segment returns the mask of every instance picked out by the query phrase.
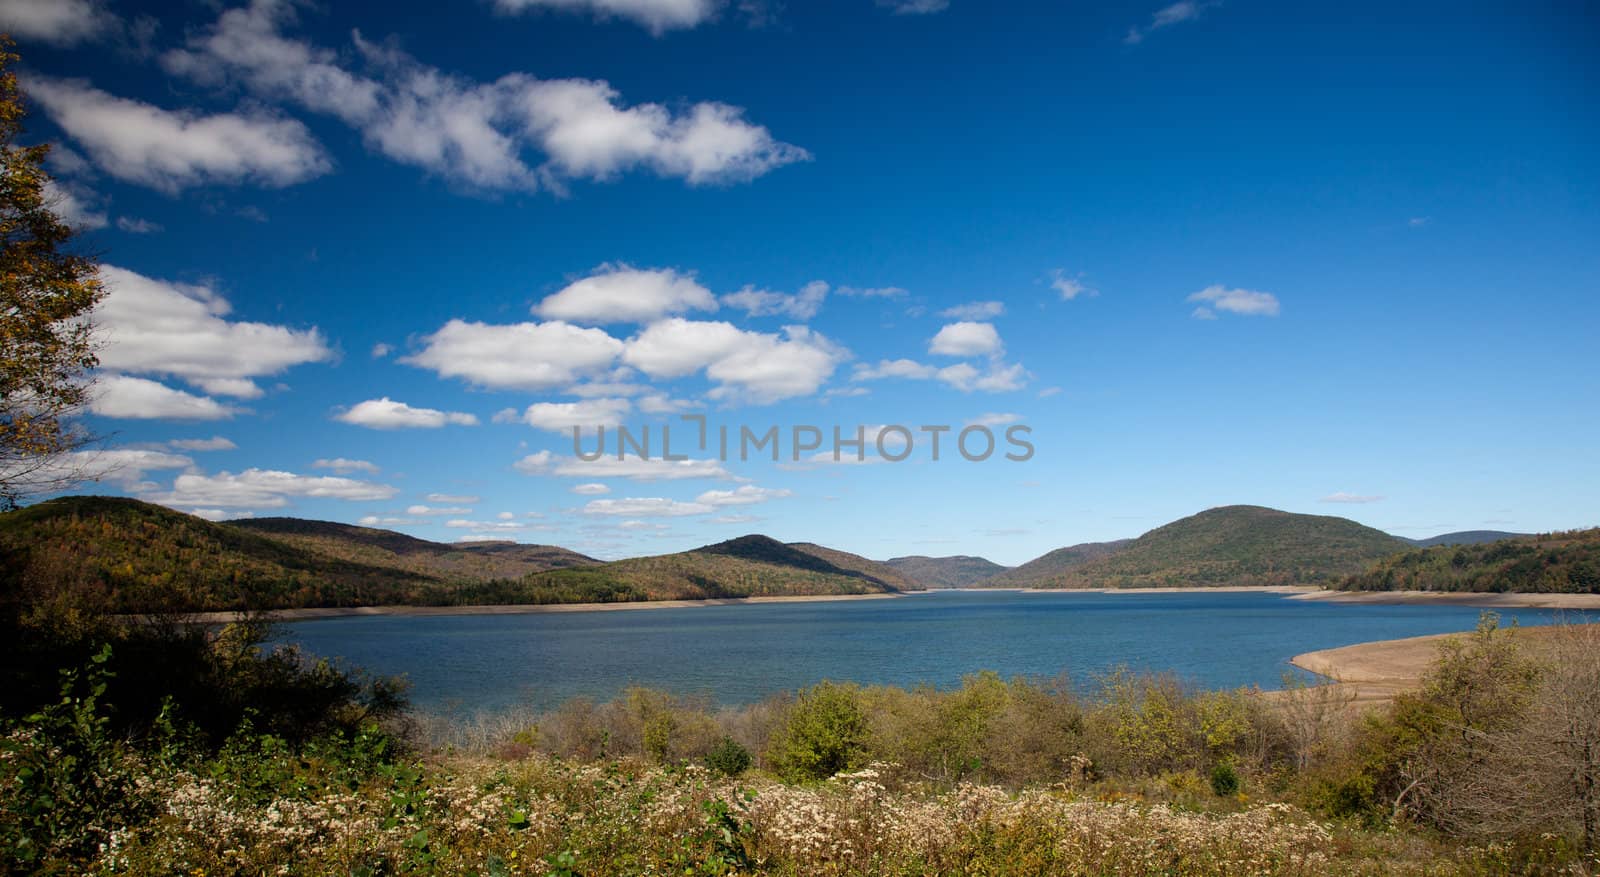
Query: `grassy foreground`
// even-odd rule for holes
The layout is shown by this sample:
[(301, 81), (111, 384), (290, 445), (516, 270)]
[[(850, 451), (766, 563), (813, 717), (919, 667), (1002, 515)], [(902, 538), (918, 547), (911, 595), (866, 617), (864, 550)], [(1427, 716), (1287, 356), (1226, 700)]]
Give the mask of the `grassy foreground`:
[[(191, 628), (89, 628), (74, 642), (59, 628), (49, 639), (24, 639), (5, 668), (30, 667), (34, 680), (77, 647), (85, 658), (30, 694), (9, 683), (0, 693), (0, 859), (6, 872), (60, 874), (585, 874), (997, 874), (1595, 874), (1600, 765), (1600, 634), (1576, 625), (1535, 656), (1488, 619), (1476, 634), (1446, 640), (1422, 687), (1363, 719), (1333, 686), (1274, 693), (1195, 691), (1168, 677), (1115, 673), (1087, 689), (978, 674), (953, 691), (828, 684), (736, 709), (640, 688), (609, 704), (574, 700), (551, 712), (455, 723), (407, 714), (384, 682), (356, 679), (291, 652), (264, 652), (260, 630), (243, 624), (210, 636)], [(165, 673), (148, 672), (157, 655), (169, 661)]]

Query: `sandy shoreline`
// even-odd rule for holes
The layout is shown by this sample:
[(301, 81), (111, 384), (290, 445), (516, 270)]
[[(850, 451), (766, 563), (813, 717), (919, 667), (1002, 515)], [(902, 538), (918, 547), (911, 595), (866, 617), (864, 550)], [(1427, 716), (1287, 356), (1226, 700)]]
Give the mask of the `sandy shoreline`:
[[(684, 608), (771, 603), (795, 603), (855, 600), (893, 599), (923, 592), (844, 595), (770, 596), (692, 600), (667, 600), (600, 603), (533, 604), (503, 604), (456, 606), (382, 606), (285, 609), (264, 611), (256, 616), (273, 621), (297, 621), (360, 616), (410, 616), (507, 615)], [(240, 619), (246, 613), (234, 612), (208, 612), (188, 615), (187, 619), (201, 623), (226, 623)]]

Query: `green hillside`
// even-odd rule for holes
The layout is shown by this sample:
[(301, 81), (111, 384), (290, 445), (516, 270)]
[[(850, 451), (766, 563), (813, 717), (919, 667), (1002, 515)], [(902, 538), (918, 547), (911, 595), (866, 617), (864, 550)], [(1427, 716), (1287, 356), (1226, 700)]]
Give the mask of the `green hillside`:
[(896, 575), (881, 577), (870, 571), (879, 564), (858, 556), (806, 544), (788, 545), (765, 536), (751, 535), (677, 554), (631, 558), (588, 567), (549, 571), (526, 576), (516, 587), (540, 591), (580, 591), (597, 600), (643, 600), (886, 593), (902, 590), (903, 577)]
[(1487, 530), (1474, 530), (1449, 533), (1423, 539), (1407, 540), (1420, 547), (1449, 546), (1486, 543), (1527, 536), (1532, 534)]
[(1486, 543), (1440, 546), (1413, 550), (1377, 561), (1364, 571), (1344, 578), (1336, 587), (1347, 590), (1404, 590), (1488, 592), (1600, 593), (1600, 528), (1515, 538)]
[(1209, 510), (1168, 524), (1093, 558), (1069, 557), (1052, 559), (1052, 554), (984, 583), (988, 586), (1087, 588), (1324, 585), (1365, 569), (1372, 561), (1413, 548), (1409, 542), (1343, 518), (1296, 514), (1255, 506), (1228, 506)]
[(1135, 540), (1123, 539), (1106, 542), (1083, 543), (1054, 550), (1020, 566), (1001, 571), (975, 585), (979, 587), (1027, 588), (1032, 587), (1064, 587), (1060, 585), (1051, 584), (1082, 565), (1118, 552)]
[(911, 556), (892, 558), (883, 563), (924, 587), (948, 589), (966, 588), (996, 575), (1006, 572), (1008, 568), (981, 557), (959, 555), (945, 557)]
[(546, 569), (598, 563), (596, 559), (557, 546), (494, 542), (442, 544), (391, 531), (330, 522), (277, 517), (230, 521), (227, 525), (258, 533), (273, 540), (351, 562), (411, 572), (443, 580), (472, 581), (515, 578)]
[(274, 519), (246, 524), (214, 523), (160, 506), (122, 498), (80, 496), (56, 499), (0, 515), (0, 568), (6, 602), (26, 605), (69, 595), (74, 606), (107, 612), (194, 611), (460, 602), (459, 590), (510, 569), (520, 573), (562, 562), (594, 562), (577, 554), (543, 546), (452, 546), (416, 540), (401, 534), (335, 524)]

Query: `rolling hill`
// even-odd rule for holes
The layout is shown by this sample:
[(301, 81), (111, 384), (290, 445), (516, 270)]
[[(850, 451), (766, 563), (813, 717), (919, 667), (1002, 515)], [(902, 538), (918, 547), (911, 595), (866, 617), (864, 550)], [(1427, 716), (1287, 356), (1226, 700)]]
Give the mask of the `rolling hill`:
[(33, 602), (70, 594), (77, 605), (97, 611), (127, 612), (453, 603), (468, 599), (461, 590), (507, 573), (521, 574), (555, 565), (597, 561), (550, 546), (452, 546), (418, 540), (396, 533), (322, 522), (271, 519), (247, 524), (215, 523), (160, 506), (123, 498), (81, 496), (56, 499), (0, 515), (0, 566), (6, 602)]
[(1559, 533), (1524, 536), (1490, 542), (1420, 548), (1376, 561), (1368, 569), (1340, 580), (1336, 587), (1345, 590), (1404, 590), (1489, 592), (1600, 593), (1600, 528)]
[(1487, 543), (1531, 535), (1527, 534), (1488, 530), (1476, 530), (1449, 533), (1423, 539), (1408, 539), (1412, 544), (1422, 547), (1465, 545)]
[(1059, 550), (984, 582), (983, 586), (1086, 588), (1325, 585), (1366, 569), (1372, 561), (1412, 548), (1409, 542), (1343, 518), (1295, 514), (1257, 506), (1227, 506), (1213, 509), (1167, 524), (1126, 543), (1098, 543)]
[(1004, 572), (1009, 568), (980, 557), (958, 555), (945, 557), (909, 556), (888, 559), (884, 564), (897, 570), (911, 580), (927, 588), (954, 589), (970, 587), (978, 582)]
[(786, 544), (766, 536), (750, 535), (684, 552), (658, 556), (630, 558), (593, 566), (533, 573), (513, 586), (534, 591), (579, 591), (598, 601), (727, 598), (732, 597), (890, 593), (915, 589), (915, 585), (891, 568), (859, 556), (806, 543)]

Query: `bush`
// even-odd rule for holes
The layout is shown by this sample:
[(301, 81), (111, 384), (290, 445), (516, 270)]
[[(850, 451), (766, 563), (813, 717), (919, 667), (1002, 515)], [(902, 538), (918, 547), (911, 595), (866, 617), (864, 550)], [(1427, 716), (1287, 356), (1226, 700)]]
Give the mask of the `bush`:
[(730, 737), (724, 736), (704, 758), (705, 765), (713, 771), (728, 777), (738, 776), (748, 769), (753, 762), (753, 757), (749, 750)]
[(767, 758), (773, 769), (786, 779), (797, 782), (822, 780), (866, 762), (869, 735), (867, 719), (859, 686), (837, 684), (825, 681), (801, 694), (770, 741)]
[(1231, 797), (1237, 795), (1241, 788), (1241, 779), (1235, 767), (1229, 762), (1223, 761), (1213, 766), (1210, 773), (1210, 786), (1213, 793), (1219, 797)]

